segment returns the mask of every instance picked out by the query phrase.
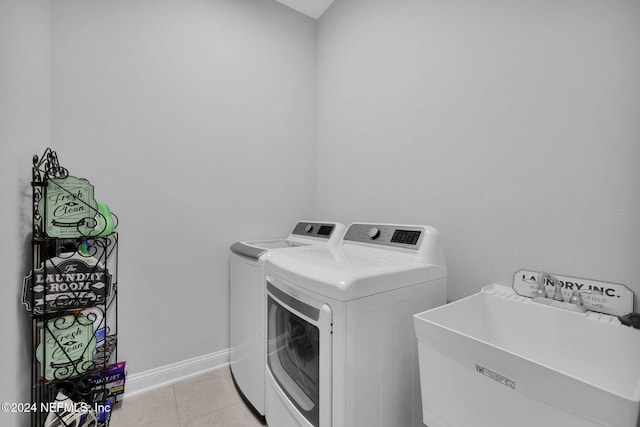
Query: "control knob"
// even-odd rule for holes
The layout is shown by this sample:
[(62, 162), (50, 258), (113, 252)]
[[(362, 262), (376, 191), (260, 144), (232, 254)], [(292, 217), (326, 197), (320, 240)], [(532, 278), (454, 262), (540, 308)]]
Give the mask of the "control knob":
[(372, 227), (368, 232), (368, 236), (373, 240), (377, 239), (380, 235), (381, 234), (379, 229), (376, 227)]
[(305, 232), (309, 233), (313, 231), (313, 225), (309, 224), (307, 224), (304, 229)]

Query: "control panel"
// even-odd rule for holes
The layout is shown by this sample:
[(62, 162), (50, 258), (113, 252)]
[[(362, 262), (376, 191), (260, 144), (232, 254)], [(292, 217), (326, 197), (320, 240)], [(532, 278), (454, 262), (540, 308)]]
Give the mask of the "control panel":
[(327, 239), (331, 236), (335, 228), (335, 224), (326, 223), (308, 222), (300, 222), (293, 228), (292, 234), (304, 236), (308, 236)]
[(422, 227), (418, 227), (399, 225), (382, 225), (357, 223), (350, 226), (344, 236), (343, 240), (380, 245), (399, 247), (417, 250), (421, 243), (425, 231)]

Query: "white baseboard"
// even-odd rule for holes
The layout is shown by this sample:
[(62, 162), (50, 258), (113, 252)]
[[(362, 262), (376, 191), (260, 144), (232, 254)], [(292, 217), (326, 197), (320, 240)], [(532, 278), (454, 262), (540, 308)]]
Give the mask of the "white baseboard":
[(127, 398), (166, 385), (170, 384), (207, 371), (227, 366), (229, 362), (229, 349), (224, 350), (193, 358), (127, 376), (125, 386), (125, 392), (123, 398)]

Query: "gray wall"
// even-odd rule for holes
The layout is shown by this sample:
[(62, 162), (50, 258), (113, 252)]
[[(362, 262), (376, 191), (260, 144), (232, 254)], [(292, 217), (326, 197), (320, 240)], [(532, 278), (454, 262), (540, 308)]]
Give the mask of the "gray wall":
[[(0, 402), (28, 402), (30, 398), (30, 325), (26, 313), (20, 303), (22, 279), (30, 270), (31, 192), (31, 167), (33, 154), (40, 155), (50, 143), (50, 2), (46, 0), (1, 0), (0, 5), (0, 195), (0, 223), (2, 227), (2, 242), (0, 246), (0, 263), (2, 294), (0, 301), (0, 377), (2, 384), (0, 391)], [(0, 412), (0, 426), (27, 426), (29, 420), (28, 415)]]
[(356, 220), (427, 223), (442, 231), (449, 270), (449, 300), (459, 299), (490, 283), (511, 284), (513, 272), (523, 268), (625, 283), (640, 295), (640, 167), (640, 1), (550, 0), (539, 1), (337, 0), (318, 22), (318, 76), (317, 213), (321, 216), (331, 213), (345, 222)]
[[(277, 3), (258, 0), (172, 1), (167, 0), (73, 1), (0, 1), (0, 168), (2, 191), (0, 206), (5, 235), (0, 254), (7, 293), (0, 301), (3, 402), (29, 401), (29, 319), (19, 303), (22, 279), (28, 272), (31, 205), (31, 158), (51, 145), (72, 174), (92, 180), (97, 200), (105, 201), (120, 218), (120, 255), (119, 358), (127, 360), (130, 375), (228, 348), (228, 246), (236, 240), (286, 236), (297, 219), (312, 217), (314, 209), (315, 167), (315, 68), (316, 22)], [(28, 417), (1, 413), (0, 425), (28, 423)]]
[(52, 55), (52, 140), (62, 160), (77, 175), (89, 178), (95, 187), (96, 198), (108, 204), (120, 218), (120, 358), (126, 360), (131, 374), (228, 348), (228, 246), (238, 239), (286, 236), (295, 221), (313, 214), (315, 118), (315, 21), (274, 2), (223, 0), (141, 0), (95, 1), (57, 0), (53, 6)]

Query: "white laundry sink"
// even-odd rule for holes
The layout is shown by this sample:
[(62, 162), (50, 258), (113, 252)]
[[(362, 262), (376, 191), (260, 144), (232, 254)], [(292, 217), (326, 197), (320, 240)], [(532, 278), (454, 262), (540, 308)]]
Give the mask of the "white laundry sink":
[(640, 330), (621, 325), (616, 317), (591, 312), (580, 313), (535, 303), (529, 298), (519, 296), (510, 288), (492, 284), (470, 297), (415, 315), (414, 319), (419, 348), (423, 419), (428, 427), (560, 426), (565, 427), (607, 426), (614, 427), (640, 427)]

